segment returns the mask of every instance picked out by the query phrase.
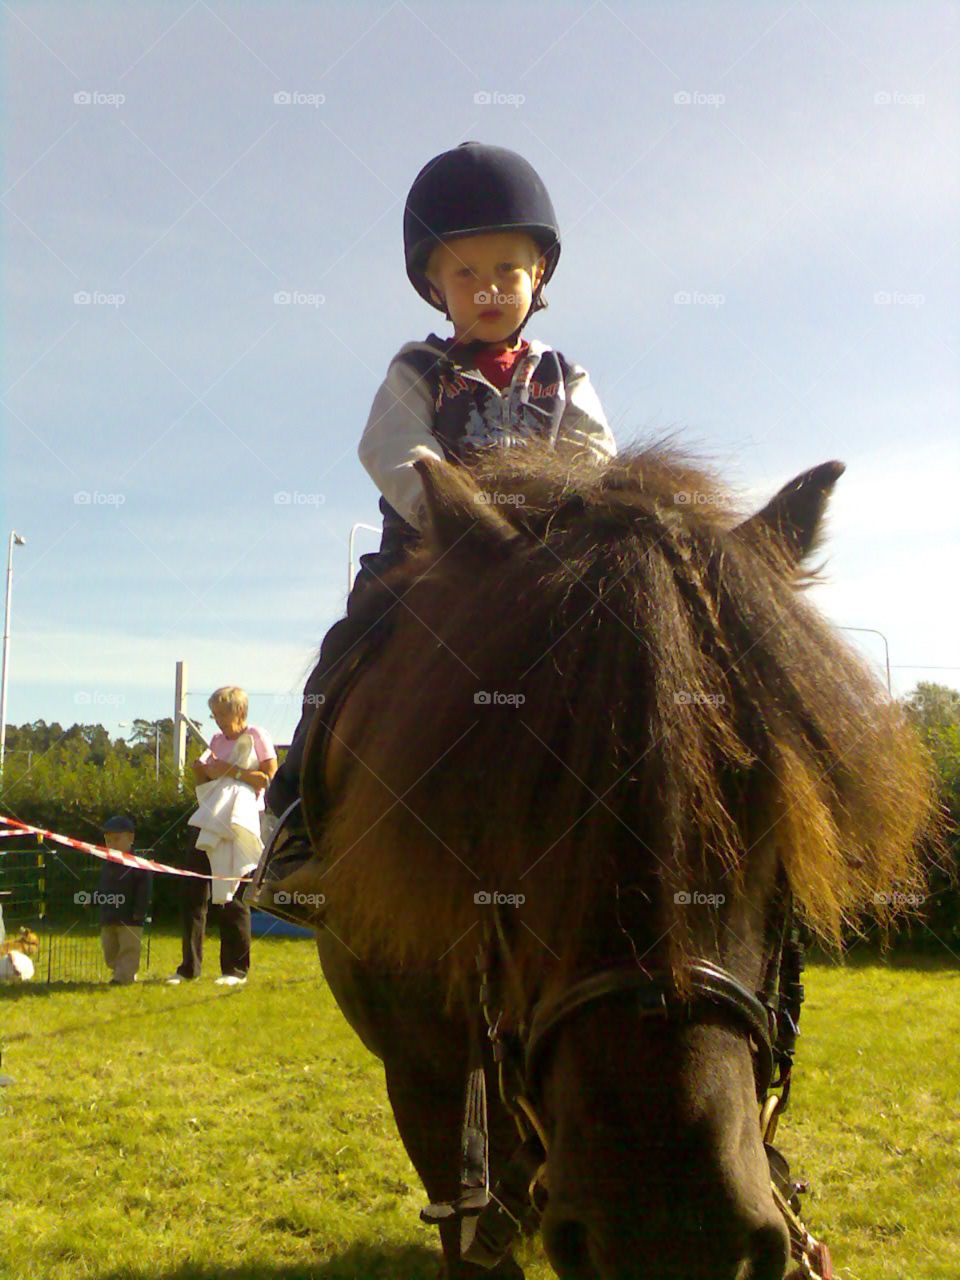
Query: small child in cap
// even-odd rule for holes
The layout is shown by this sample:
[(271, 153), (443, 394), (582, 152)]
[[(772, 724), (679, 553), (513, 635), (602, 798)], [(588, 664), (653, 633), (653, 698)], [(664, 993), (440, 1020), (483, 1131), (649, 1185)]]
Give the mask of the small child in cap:
[[(152, 889), (152, 875), (150, 871), (125, 866), (118, 862), (105, 861), (102, 866), (95, 896), (101, 928), (101, 941), (106, 965), (112, 972), (111, 983), (128, 984), (135, 982), (140, 962), (143, 925), (148, 914)], [(115, 815), (104, 824), (104, 844), (109, 848), (128, 853), (134, 845), (135, 827), (133, 820), (128, 815)]]
[(291, 873), (311, 852), (299, 813), (300, 763), (309, 726), (331, 677), (357, 661), (371, 627), (369, 590), (419, 539), (426, 497), (415, 463), (428, 458), (468, 466), (481, 449), (519, 447), (534, 438), (601, 463), (616, 454), (616, 444), (586, 371), (543, 342), (520, 337), (530, 317), (546, 304), (541, 294), (560, 258), (560, 237), (555, 212), (543, 181), (525, 158), (504, 148), (469, 141), (432, 159), (417, 175), (407, 199), (403, 225), (406, 273), (417, 293), (451, 322), (454, 336), (405, 344), (393, 359), (376, 397), (359, 447), (359, 458), (380, 490), (383, 531), (379, 552), (365, 555), (347, 603), (347, 615), (327, 632), (316, 666), (305, 686), (301, 718), (292, 745), (266, 793), (268, 809), (283, 817), (264, 854), (247, 896), (260, 908), (290, 917), (290, 910), (277, 910), (269, 885)]

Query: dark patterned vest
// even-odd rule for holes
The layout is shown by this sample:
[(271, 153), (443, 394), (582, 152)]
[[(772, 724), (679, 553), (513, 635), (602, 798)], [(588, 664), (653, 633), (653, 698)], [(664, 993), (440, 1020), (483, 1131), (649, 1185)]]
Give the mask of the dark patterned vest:
[[(501, 394), (475, 377), (467, 377), (450, 357), (425, 350), (409, 351), (398, 358), (412, 366), (427, 381), (434, 410), (433, 432), (448, 462), (468, 465), (480, 448), (522, 446), (527, 439), (537, 438), (555, 442), (566, 403), (565, 379), (570, 367), (559, 353), (550, 349), (536, 355), (529, 352), (518, 361), (510, 390)], [(394, 558), (418, 538), (418, 534), (382, 496), (379, 503), (384, 522), (380, 551)], [(446, 352), (453, 343), (430, 334), (427, 343)]]

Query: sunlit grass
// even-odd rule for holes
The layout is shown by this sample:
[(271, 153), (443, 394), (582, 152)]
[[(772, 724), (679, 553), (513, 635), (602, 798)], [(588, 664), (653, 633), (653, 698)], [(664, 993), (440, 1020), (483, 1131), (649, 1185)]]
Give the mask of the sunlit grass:
[[(82, 1277), (164, 1280), (354, 1280), (440, 1276), (438, 1241), (417, 1219), (425, 1197), (396, 1135), (379, 1064), (367, 1054), (334, 1007), (310, 942), (255, 941), (253, 974), (245, 989), (220, 989), (210, 977), (172, 989), (153, 979), (133, 987), (7, 988), (0, 997), (4, 1067), (17, 1082), (0, 1096), (0, 1276), (8, 1280), (77, 1280)], [(845, 1280), (949, 1280), (960, 1276), (960, 1240), (956, 1225), (960, 1195), (960, 973), (933, 963), (916, 968), (811, 966), (793, 1104), (778, 1137), (793, 1166), (812, 1182), (805, 1209), (813, 1229), (829, 1241)], [(152, 975), (172, 973), (178, 955), (175, 937), (154, 936)], [(552, 1276), (535, 1244), (523, 1253), (529, 1280)]]

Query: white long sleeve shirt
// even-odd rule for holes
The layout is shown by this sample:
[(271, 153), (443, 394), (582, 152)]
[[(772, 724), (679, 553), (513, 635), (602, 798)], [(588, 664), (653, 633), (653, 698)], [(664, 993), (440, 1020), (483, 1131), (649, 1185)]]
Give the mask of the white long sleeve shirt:
[[(413, 463), (421, 459), (443, 460), (451, 452), (438, 435), (438, 406), (433, 388), (439, 384), (439, 397), (470, 393), (463, 410), (469, 409), (458, 432), (459, 453), (490, 444), (512, 445), (549, 431), (554, 439), (582, 446), (598, 463), (616, 455), (617, 447), (599, 399), (584, 368), (566, 363), (547, 345), (533, 340), (516, 364), (510, 386), (500, 391), (475, 368), (451, 367), (440, 339), (405, 344), (392, 360), (374, 401), (358, 450), (360, 460), (391, 507), (415, 529), (421, 528), (422, 483)], [(556, 379), (548, 385), (536, 381), (541, 368)], [(555, 377), (559, 361), (563, 376), (559, 384)], [(432, 377), (423, 371), (433, 365), (438, 373)]]

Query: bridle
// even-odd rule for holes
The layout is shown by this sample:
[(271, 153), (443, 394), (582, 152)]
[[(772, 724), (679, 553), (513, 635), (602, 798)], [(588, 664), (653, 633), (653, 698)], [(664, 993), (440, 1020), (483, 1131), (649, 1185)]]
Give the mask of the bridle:
[(607, 968), (580, 979), (550, 1000), (537, 1000), (514, 1030), (504, 1026), (501, 995), (504, 983), (520, 984), (504, 917), (496, 901), (492, 905), (477, 958), (480, 1009), (496, 1065), (500, 1097), (516, 1123), (521, 1142), (496, 1184), (490, 1188), (485, 1079), (479, 1036), (471, 1029), (471, 1068), (468, 1081), (462, 1144), (461, 1194), (456, 1201), (428, 1206), (420, 1216), (434, 1225), (455, 1216), (461, 1223), (461, 1257), (480, 1266), (495, 1267), (520, 1235), (537, 1229), (547, 1200), (546, 1172), (549, 1141), (536, 1101), (543, 1060), (556, 1031), (584, 1010), (614, 1000), (629, 1000), (633, 1016), (696, 1024), (717, 1013), (748, 1040), (752, 1048), (761, 1133), (770, 1166), (772, 1194), (788, 1228), (793, 1268), (786, 1280), (833, 1280), (829, 1251), (808, 1232), (800, 1217), (799, 1197), (807, 1185), (791, 1181), (786, 1161), (772, 1145), (779, 1118), (788, 1105), (803, 990), (804, 953), (791, 895), (781, 870), (772, 950), (758, 991), (752, 992), (724, 966), (703, 958), (684, 964), (681, 985), (670, 975), (636, 966)]
[(684, 967), (686, 995), (682, 999), (667, 980), (639, 969), (608, 969), (580, 980), (548, 1004), (538, 1004), (535, 1008), (525, 1045), (525, 1077), (529, 1082), (537, 1078), (541, 1059), (552, 1034), (573, 1015), (599, 1002), (626, 996), (631, 997), (631, 1010), (638, 1016), (698, 1022), (707, 1011), (718, 1009), (752, 1040), (756, 1053), (756, 1072), (764, 1090), (768, 1090), (774, 1078), (774, 1049), (776, 1033), (776, 1016), (773, 1010), (745, 987), (725, 969), (709, 961), (697, 960)]

